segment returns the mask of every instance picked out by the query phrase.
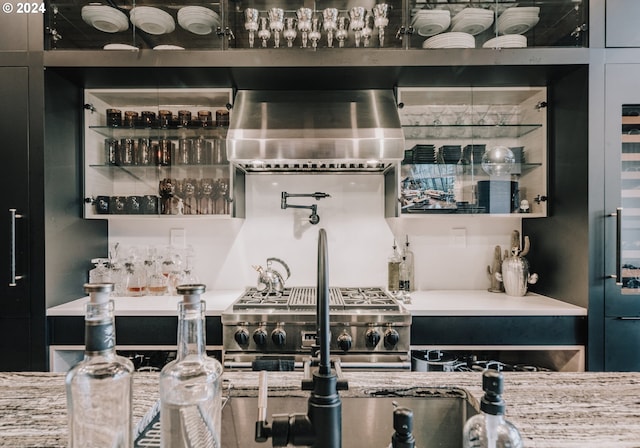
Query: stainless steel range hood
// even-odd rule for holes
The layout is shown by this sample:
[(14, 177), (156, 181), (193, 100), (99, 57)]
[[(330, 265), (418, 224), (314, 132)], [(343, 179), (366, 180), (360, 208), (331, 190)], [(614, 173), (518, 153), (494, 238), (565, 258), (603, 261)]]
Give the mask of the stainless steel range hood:
[(227, 140), (227, 155), (230, 161), (248, 171), (380, 171), (404, 157), (404, 139), (393, 91), (387, 90), (305, 91), (265, 91), (241, 90), (236, 94)]

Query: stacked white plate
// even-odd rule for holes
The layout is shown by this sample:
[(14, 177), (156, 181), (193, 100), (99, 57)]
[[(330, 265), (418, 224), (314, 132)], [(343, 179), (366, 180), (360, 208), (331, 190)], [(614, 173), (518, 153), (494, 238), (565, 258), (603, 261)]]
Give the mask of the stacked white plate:
[(475, 39), (473, 35), (461, 32), (448, 32), (431, 37), (423, 42), (422, 47), (426, 49), (443, 48), (475, 48)]
[(454, 32), (462, 32), (474, 35), (479, 34), (489, 28), (493, 24), (494, 18), (494, 12), (491, 10), (480, 8), (469, 7), (462, 10), (453, 17), (451, 21), (451, 30)]
[(88, 5), (81, 8), (81, 17), (86, 23), (103, 32), (114, 33), (124, 31), (128, 29), (128, 21), (126, 15), (117, 9), (106, 5)]
[(411, 24), (418, 35), (425, 37), (432, 36), (446, 31), (450, 24), (451, 20), (450, 10), (434, 9), (432, 10), (418, 10), (414, 15)]
[(487, 41), (483, 44), (483, 48), (492, 48), (496, 49), (501, 48), (525, 48), (527, 45), (527, 39), (525, 36), (518, 34), (508, 34), (493, 38)]
[(184, 47), (179, 46), (175, 45), (170, 45), (166, 44), (168, 45), (158, 45), (154, 47), (153, 46), (153, 50), (184, 50)]
[(136, 47), (128, 44), (114, 43), (110, 43), (112, 44), (108, 44), (104, 45), (103, 49), (106, 50), (125, 50), (136, 51), (140, 50)]
[(187, 6), (179, 9), (177, 15), (179, 25), (184, 29), (199, 35), (206, 35), (211, 33), (213, 29), (219, 27), (221, 24), (220, 16), (215, 12), (207, 8), (198, 6)]
[(158, 35), (169, 33), (175, 31), (175, 22), (172, 16), (163, 10), (153, 7), (139, 6), (131, 9), (130, 14), (130, 20), (136, 27), (149, 34)]
[(528, 31), (538, 23), (539, 19), (539, 7), (513, 7), (511, 8), (507, 8), (499, 17), (496, 24), (496, 27), (498, 34), (522, 34)]

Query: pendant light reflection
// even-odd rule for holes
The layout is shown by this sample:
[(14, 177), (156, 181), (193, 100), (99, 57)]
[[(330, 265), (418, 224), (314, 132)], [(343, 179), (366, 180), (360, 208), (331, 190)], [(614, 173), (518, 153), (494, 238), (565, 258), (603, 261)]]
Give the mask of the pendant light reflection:
[(496, 146), (487, 150), (483, 155), (481, 164), (482, 168), (489, 176), (496, 177), (504, 177), (509, 176), (513, 169), (515, 164), (515, 157), (513, 152), (506, 146)]

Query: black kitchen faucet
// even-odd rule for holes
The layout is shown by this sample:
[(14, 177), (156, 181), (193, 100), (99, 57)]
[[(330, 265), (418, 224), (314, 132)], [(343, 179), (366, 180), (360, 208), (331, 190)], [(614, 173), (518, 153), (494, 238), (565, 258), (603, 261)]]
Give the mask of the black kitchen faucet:
[[(266, 403), (267, 399), (266, 372), (261, 372), (258, 422), (256, 424), (255, 441), (264, 443), (271, 437), (273, 446), (285, 446), (289, 444), (319, 448), (341, 448), (342, 432), (342, 405), (338, 390), (347, 390), (348, 384), (342, 378), (339, 360), (335, 360), (333, 371), (330, 356), (329, 288), (328, 275), (328, 253), (325, 229), (320, 229), (318, 243), (317, 294), (317, 345), (313, 350), (319, 352), (319, 361), (314, 354), (305, 364), (305, 377), (302, 382), (302, 389), (311, 391), (306, 414), (275, 415), (270, 426), (266, 420)], [(317, 369), (310, 369), (317, 362)]]

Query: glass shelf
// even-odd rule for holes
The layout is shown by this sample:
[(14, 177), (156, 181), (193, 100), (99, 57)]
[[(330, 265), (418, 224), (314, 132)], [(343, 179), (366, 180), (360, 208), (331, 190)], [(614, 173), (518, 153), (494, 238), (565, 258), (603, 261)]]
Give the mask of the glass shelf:
[(406, 140), (457, 138), (476, 138), (480, 139), (499, 138), (519, 138), (542, 127), (542, 124), (525, 124), (485, 125), (476, 124), (478, 125), (402, 125)]
[(224, 126), (216, 127), (176, 127), (172, 128), (144, 127), (120, 127), (98, 126), (89, 126), (89, 128), (103, 136), (109, 138), (119, 139), (126, 138), (175, 139), (199, 138), (223, 140), (227, 138), (228, 127)]
[[(402, 165), (414, 165), (418, 166), (423, 165), (436, 165), (441, 166), (444, 168), (453, 167), (453, 169), (461, 169), (463, 174), (486, 175), (483, 170), (480, 163), (467, 164), (455, 163), (454, 164), (437, 162), (431, 163), (414, 163), (412, 162), (408, 163), (402, 162)], [(530, 163), (515, 163), (510, 173), (512, 175), (516, 175), (523, 174), (535, 168), (541, 167), (543, 163)], [(450, 176), (451, 174), (447, 172), (447, 173), (443, 175)]]

